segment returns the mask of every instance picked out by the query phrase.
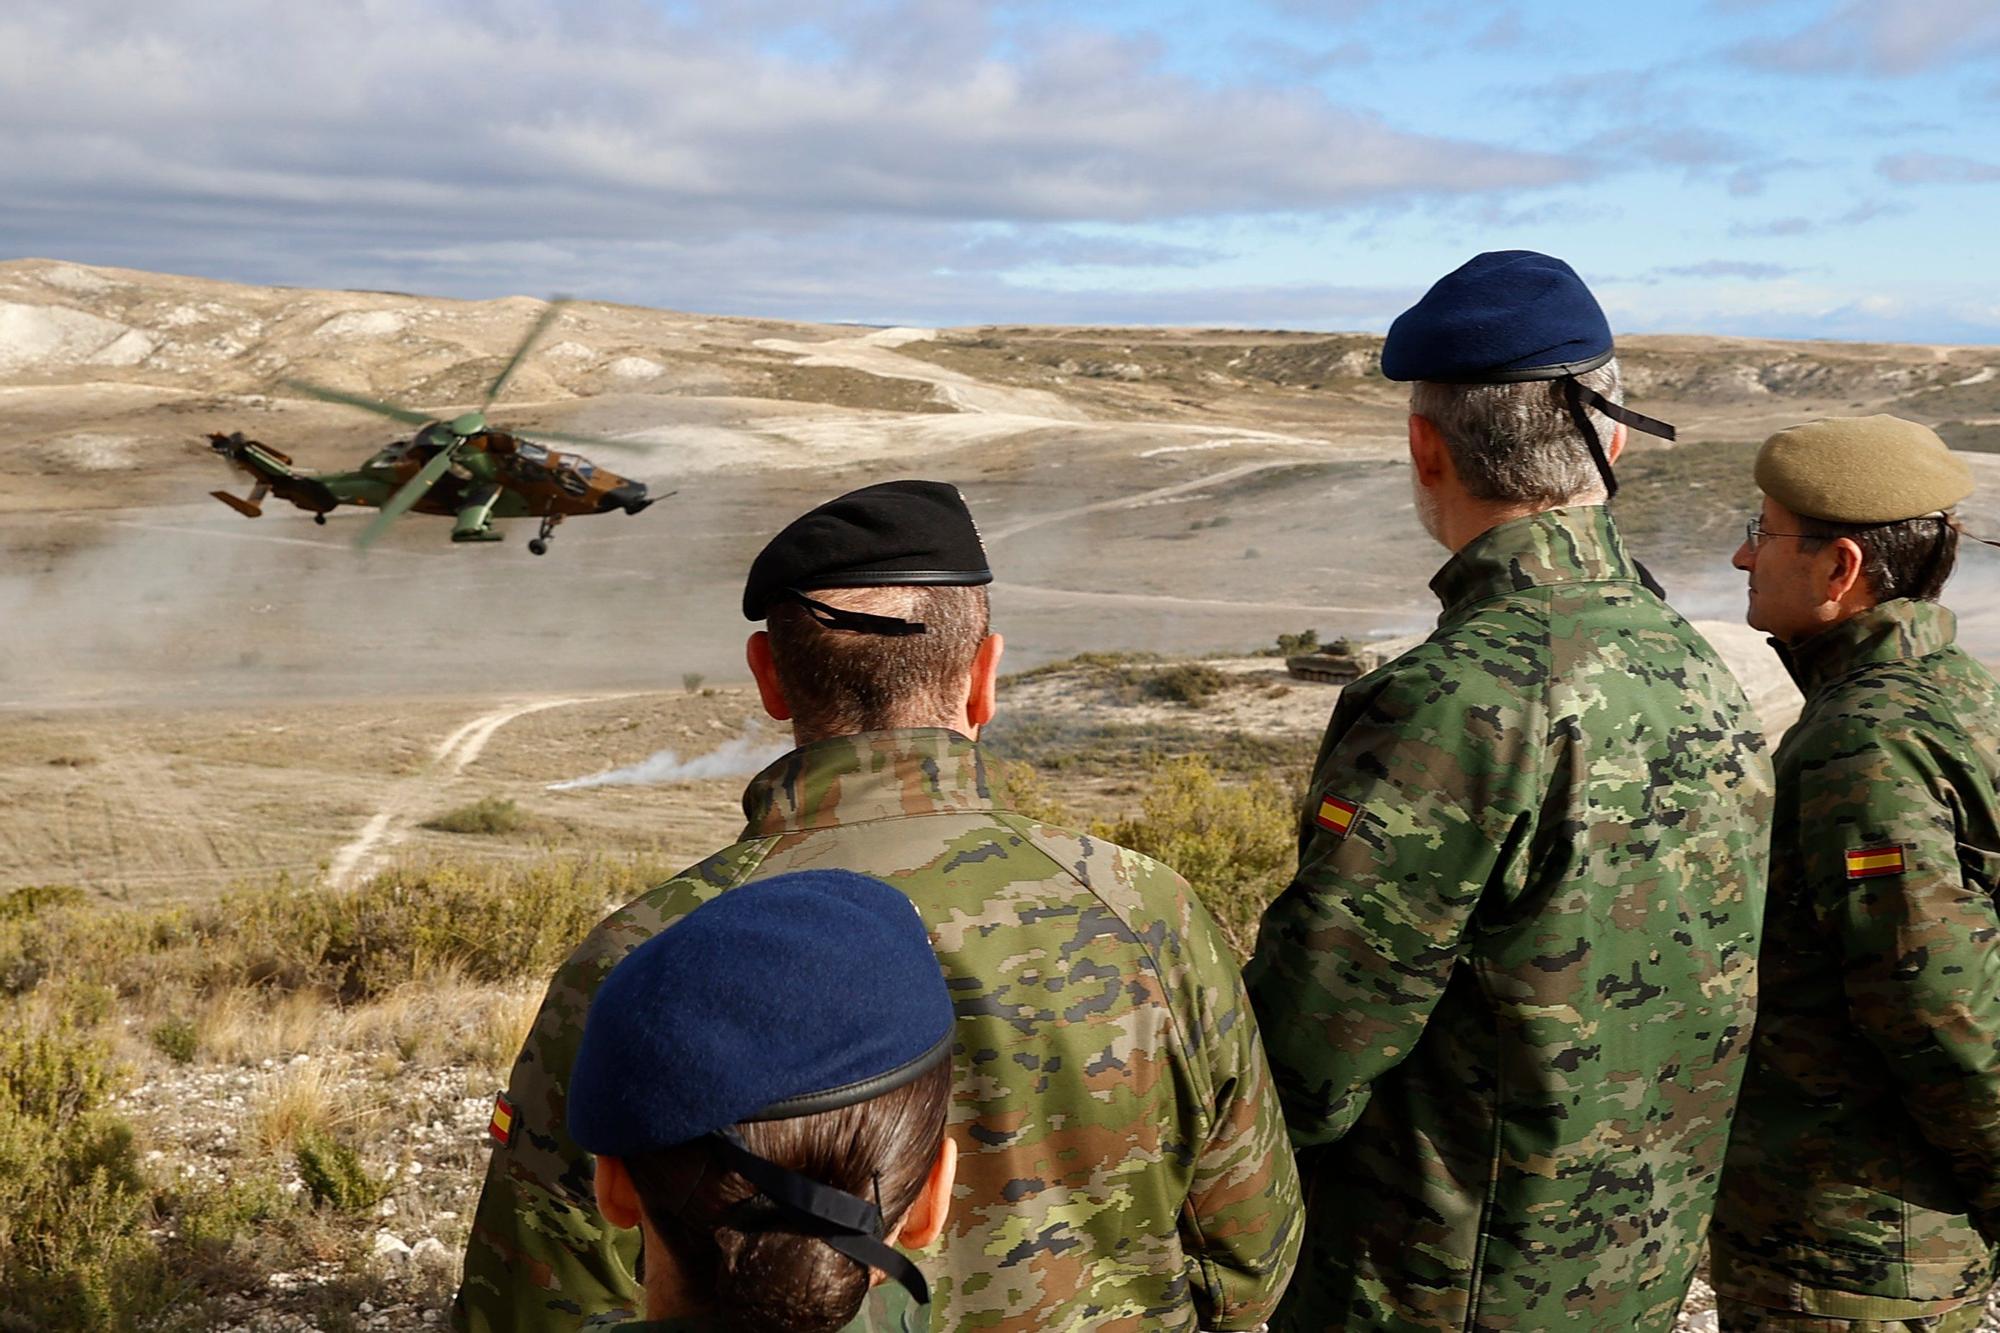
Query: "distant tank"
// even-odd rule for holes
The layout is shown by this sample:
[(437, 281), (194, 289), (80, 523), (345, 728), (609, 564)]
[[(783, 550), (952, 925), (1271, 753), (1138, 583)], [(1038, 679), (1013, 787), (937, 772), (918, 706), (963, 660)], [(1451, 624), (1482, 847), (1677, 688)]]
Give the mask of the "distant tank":
[(1349, 640), (1340, 638), (1311, 652), (1285, 657), (1287, 673), (1296, 678), (1319, 683), (1343, 685), (1353, 681), (1372, 668), (1373, 662)]

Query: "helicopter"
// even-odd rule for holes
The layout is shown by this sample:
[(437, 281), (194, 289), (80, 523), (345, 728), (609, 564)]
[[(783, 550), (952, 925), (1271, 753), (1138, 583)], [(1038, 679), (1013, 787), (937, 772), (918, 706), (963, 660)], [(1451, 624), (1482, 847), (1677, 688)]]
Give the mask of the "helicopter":
[[(355, 546), (366, 549), (407, 511), (453, 516), (452, 542), (481, 543), (505, 540), (492, 524), (495, 518), (539, 517), (538, 534), (527, 543), (533, 555), (546, 555), (555, 528), (568, 517), (612, 512), (639, 513), (655, 501), (645, 483), (626, 479), (583, 458), (489, 425), (485, 413), (566, 302), (561, 297), (550, 302), (486, 392), (478, 409), (442, 420), (394, 404), (298, 380), (285, 380), (287, 386), (322, 400), (353, 406), (418, 427), (411, 437), (390, 443), (352, 471), (322, 472), (296, 467), (288, 455), (240, 433), (209, 433), (209, 448), (254, 483), (247, 499), (219, 490), (209, 494), (245, 517), (260, 517), (263, 500), (271, 494), (313, 514), (315, 522), (324, 526), (327, 513), (343, 505), (373, 508), (380, 512), (356, 538)], [(539, 439), (565, 443), (612, 443), (588, 437), (537, 431)]]

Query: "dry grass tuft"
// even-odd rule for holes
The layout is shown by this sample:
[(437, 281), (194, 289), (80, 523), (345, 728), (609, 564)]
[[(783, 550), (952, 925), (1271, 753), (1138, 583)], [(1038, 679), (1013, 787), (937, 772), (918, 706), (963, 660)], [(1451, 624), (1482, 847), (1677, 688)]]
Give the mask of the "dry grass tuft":
[(250, 1131), (256, 1143), (271, 1155), (284, 1155), (304, 1138), (316, 1135), (325, 1138), (360, 1132), (378, 1118), (382, 1108), (372, 1100), (357, 1094), (336, 1062), (323, 1059), (312, 1059), (289, 1066), (269, 1081), (251, 1116)]

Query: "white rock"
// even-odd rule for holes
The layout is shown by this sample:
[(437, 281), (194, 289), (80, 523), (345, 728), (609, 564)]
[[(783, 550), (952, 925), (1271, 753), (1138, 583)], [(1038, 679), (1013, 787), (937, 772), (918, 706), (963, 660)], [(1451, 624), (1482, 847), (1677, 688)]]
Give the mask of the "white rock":
[(627, 356), (616, 359), (609, 364), (608, 371), (614, 378), (636, 381), (650, 380), (662, 374), (665, 369), (662, 365), (649, 359), (635, 356)]
[(352, 337), (375, 338), (385, 337), (403, 331), (407, 322), (402, 315), (389, 311), (350, 311), (330, 318), (314, 330), (314, 337), (331, 338)]
[(374, 1257), (390, 1260), (394, 1262), (406, 1262), (411, 1256), (412, 1248), (399, 1237), (387, 1231), (378, 1231), (373, 1241), (372, 1252)]
[(430, 1261), (439, 1262), (448, 1260), (449, 1253), (443, 1242), (434, 1237), (425, 1237), (417, 1242), (412, 1248), (412, 1257), (419, 1261)]

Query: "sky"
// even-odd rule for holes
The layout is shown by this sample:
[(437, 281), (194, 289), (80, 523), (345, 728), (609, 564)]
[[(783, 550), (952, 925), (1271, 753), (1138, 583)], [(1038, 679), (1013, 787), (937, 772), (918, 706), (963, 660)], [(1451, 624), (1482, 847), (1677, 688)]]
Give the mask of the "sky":
[(1985, 344), (2000, 339), (2000, 0), (1692, 0), (1427, 4), (1424, 0), (1102, 0), (1090, 6), (1029, 0), (317, 0), (310, 4), (224, 0), (0, 0), (0, 258), (44, 257), (291, 286), (385, 289), (477, 298), (554, 292), (711, 313), (890, 324), (1139, 323), (1378, 331), (1442, 274), (1482, 250), (1529, 247), (1565, 257), (1591, 282), (1619, 330)]

